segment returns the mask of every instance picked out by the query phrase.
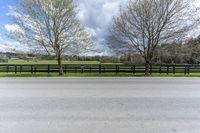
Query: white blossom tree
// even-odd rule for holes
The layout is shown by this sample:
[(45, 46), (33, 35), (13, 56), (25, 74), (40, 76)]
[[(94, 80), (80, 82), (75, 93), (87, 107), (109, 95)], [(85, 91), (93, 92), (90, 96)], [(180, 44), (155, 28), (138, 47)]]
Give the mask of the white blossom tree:
[(44, 51), (51, 55), (56, 56), (58, 62), (59, 70), (59, 74), (63, 76), (62, 59), (62, 55), (69, 53), (74, 53), (78, 54), (86, 51), (91, 49), (93, 43), (90, 38), (90, 34), (82, 27), (77, 17), (78, 12), (77, 7), (72, 0), (19, 0), (19, 6), (15, 7), (12, 7), (12, 13), (9, 15), (13, 18), (14, 26), (19, 30), (11, 30), (8, 35), (13, 38), (22, 43), (26, 43), (31, 47), (35, 49)]

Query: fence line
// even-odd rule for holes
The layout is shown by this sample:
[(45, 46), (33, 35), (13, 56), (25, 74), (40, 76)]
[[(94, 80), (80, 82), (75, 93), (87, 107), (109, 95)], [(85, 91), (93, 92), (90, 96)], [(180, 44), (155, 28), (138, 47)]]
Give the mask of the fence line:
[[(145, 66), (143, 65), (118, 65), (112, 64), (114, 65), (106, 64), (83, 64), (85, 65), (79, 64), (63, 64), (63, 70), (65, 74), (70, 73), (100, 73), (98, 74), (105, 73), (117, 73), (115, 74), (122, 73), (130, 73), (134, 74), (141, 73), (145, 73)], [(49, 73), (47, 74), (54, 73), (58, 73), (59, 69), (58, 65), (54, 64), (25, 64), (27, 65), (0, 64), (0, 72), (3, 73), (33, 73), (31, 74), (38, 73)], [(200, 65), (152, 65), (149, 70), (150, 74), (156, 73), (163, 74), (169, 74), (184, 73), (186, 76), (186, 74), (195, 73), (200, 73)]]

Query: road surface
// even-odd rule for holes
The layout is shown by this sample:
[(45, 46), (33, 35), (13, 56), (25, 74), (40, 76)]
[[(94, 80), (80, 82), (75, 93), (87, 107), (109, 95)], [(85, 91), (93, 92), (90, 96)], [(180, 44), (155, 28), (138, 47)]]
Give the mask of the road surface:
[(0, 133), (200, 133), (200, 78), (34, 78), (0, 78)]

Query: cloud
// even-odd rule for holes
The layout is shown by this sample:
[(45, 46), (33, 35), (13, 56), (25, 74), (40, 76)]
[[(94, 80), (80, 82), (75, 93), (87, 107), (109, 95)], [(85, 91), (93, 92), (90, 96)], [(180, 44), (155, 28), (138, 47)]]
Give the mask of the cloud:
[(6, 23), (5, 28), (8, 33), (14, 33), (15, 32), (24, 34), (24, 32), (18, 25), (14, 24), (7, 24)]
[[(110, 53), (109, 48), (106, 47), (105, 43), (105, 39), (109, 34), (109, 29), (112, 25), (112, 20), (113, 16), (117, 16), (119, 13), (120, 6), (124, 6), (126, 5), (128, 0), (75, 0), (78, 5), (79, 10), (78, 17), (80, 20), (83, 26), (87, 27), (86, 28), (91, 34), (93, 38), (96, 42), (97, 44), (96, 48), (99, 49), (98, 53), (100, 54), (98, 55), (106, 54)], [(17, 25), (13, 25), (7, 24), (3, 27), (5, 27), (6, 31), (10, 32), (15, 31), (23, 32)], [(13, 11), (15, 7), (11, 6), (9, 6), (10, 11), (5, 15), (10, 16), (18, 16), (18, 14), (17, 13)], [(198, 0), (194, 0), (194, 5), (200, 8), (200, 1)], [(10, 44), (14, 43), (15, 44), (10, 46), (18, 47), (16, 42), (8, 41), (10, 42), (6, 42)], [(199, 34), (200, 26), (197, 31), (196, 29), (196, 34)], [(0, 38), (0, 43), (3, 41), (1, 36)]]
[(77, 2), (79, 6), (79, 11), (78, 18), (79, 18), (81, 22), (91, 34), (96, 41), (97, 45), (97, 48), (100, 48), (100, 51), (104, 52), (105, 54), (108, 52), (108, 48), (104, 45), (105, 41), (105, 39), (109, 34), (109, 29), (110, 27), (111, 29), (113, 16), (114, 16), (118, 15), (120, 7), (120, 5), (122, 6), (126, 4), (127, 0), (77, 0)]
[(18, 52), (22, 51), (27, 52), (29, 51), (28, 45), (20, 43), (14, 40), (10, 39), (6, 36), (2, 34), (0, 34), (0, 52)]
[(10, 17), (11, 16), (17, 16), (17, 12), (16, 14), (15, 9), (16, 7), (15, 6), (11, 6), (9, 5), (8, 7), (9, 11), (10, 12), (6, 13), (6, 16)]
[[(109, 53), (109, 51), (104, 44), (105, 43), (105, 39), (109, 34), (109, 28), (111, 27), (112, 21), (113, 16), (115, 16), (119, 13), (119, 9), (120, 5), (124, 5), (125, 4), (127, 0), (74, 0), (77, 2), (79, 10), (78, 17), (80, 20), (83, 26), (89, 31), (96, 43), (97, 44), (96, 49), (101, 49), (97, 51), (101, 54), (105, 53), (105, 54)], [(22, 29), (16, 25), (14, 24), (6, 24), (5, 23), (4, 28), (8, 33), (15, 32), (23, 33)], [(19, 15), (14, 12), (15, 7), (11, 6), (8, 6), (9, 10), (10, 9), (8, 13), (5, 14), (8, 16), (17, 16)]]
[(23, 51), (24, 49), (24, 47), (18, 47), (21, 46), (18, 42), (9, 40), (7, 39), (3, 39), (3, 37), (0, 37), (0, 52), (15, 52), (17, 50)]

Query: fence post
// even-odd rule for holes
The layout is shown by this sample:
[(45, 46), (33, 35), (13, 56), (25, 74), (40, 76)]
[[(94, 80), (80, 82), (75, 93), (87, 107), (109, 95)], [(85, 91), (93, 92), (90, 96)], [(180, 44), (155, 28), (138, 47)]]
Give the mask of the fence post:
[(50, 72), (50, 65), (48, 65), (48, 75)]
[(7, 74), (9, 71), (9, 66), (7, 66), (6, 68)]
[(92, 73), (92, 66), (90, 64), (90, 73)]
[(150, 65), (150, 75), (152, 75), (152, 65)]
[(190, 73), (190, 66), (188, 66), (188, 76)]
[(132, 66), (131, 69), (131, 73), (134, 74), (134, 66)]
[(167, 65), (167, 75), (169, 75), (169, 65)]
[(67, 72), (67, 65), (65, 63), (65, 75)]
[(22, 65), (20, 65), (20, 73), (22, 73)]
[(119, 72), (119, 68), (120, 70), (119, 65), (116, 65), (115, 67), (115, 71), (117, 75)]
[(33, 74), (33, 65), (31, 65), (31, 74)]
[(159, 73), (162, 74), (162, 66), (160, 66)]
[(15, 64), (15, 74), (17, 74), (17, 66)]
[(173, 67), (173, 74), (175, 74), (176, 73), (175, 68), (175, 64)]
[(101, 65), (99, 65), (99, 74), (101, 74), (102, 73), (101, 69)]
[(185, 72), (184, 72), (186, 76), (187, 72), (187, 67), (185, 65)]
[(81, 72), (83, 75), (84, 71), (84, 65), (82, 65), (81, 68)]
[(37, 70), (37, 66), (35, 64), (34, 68), (34, 72), (35, 74)]
[(116, 65), (116, 70), (115, 71), (117, 75), (119, 72), (119, 67), (120, 66)]

